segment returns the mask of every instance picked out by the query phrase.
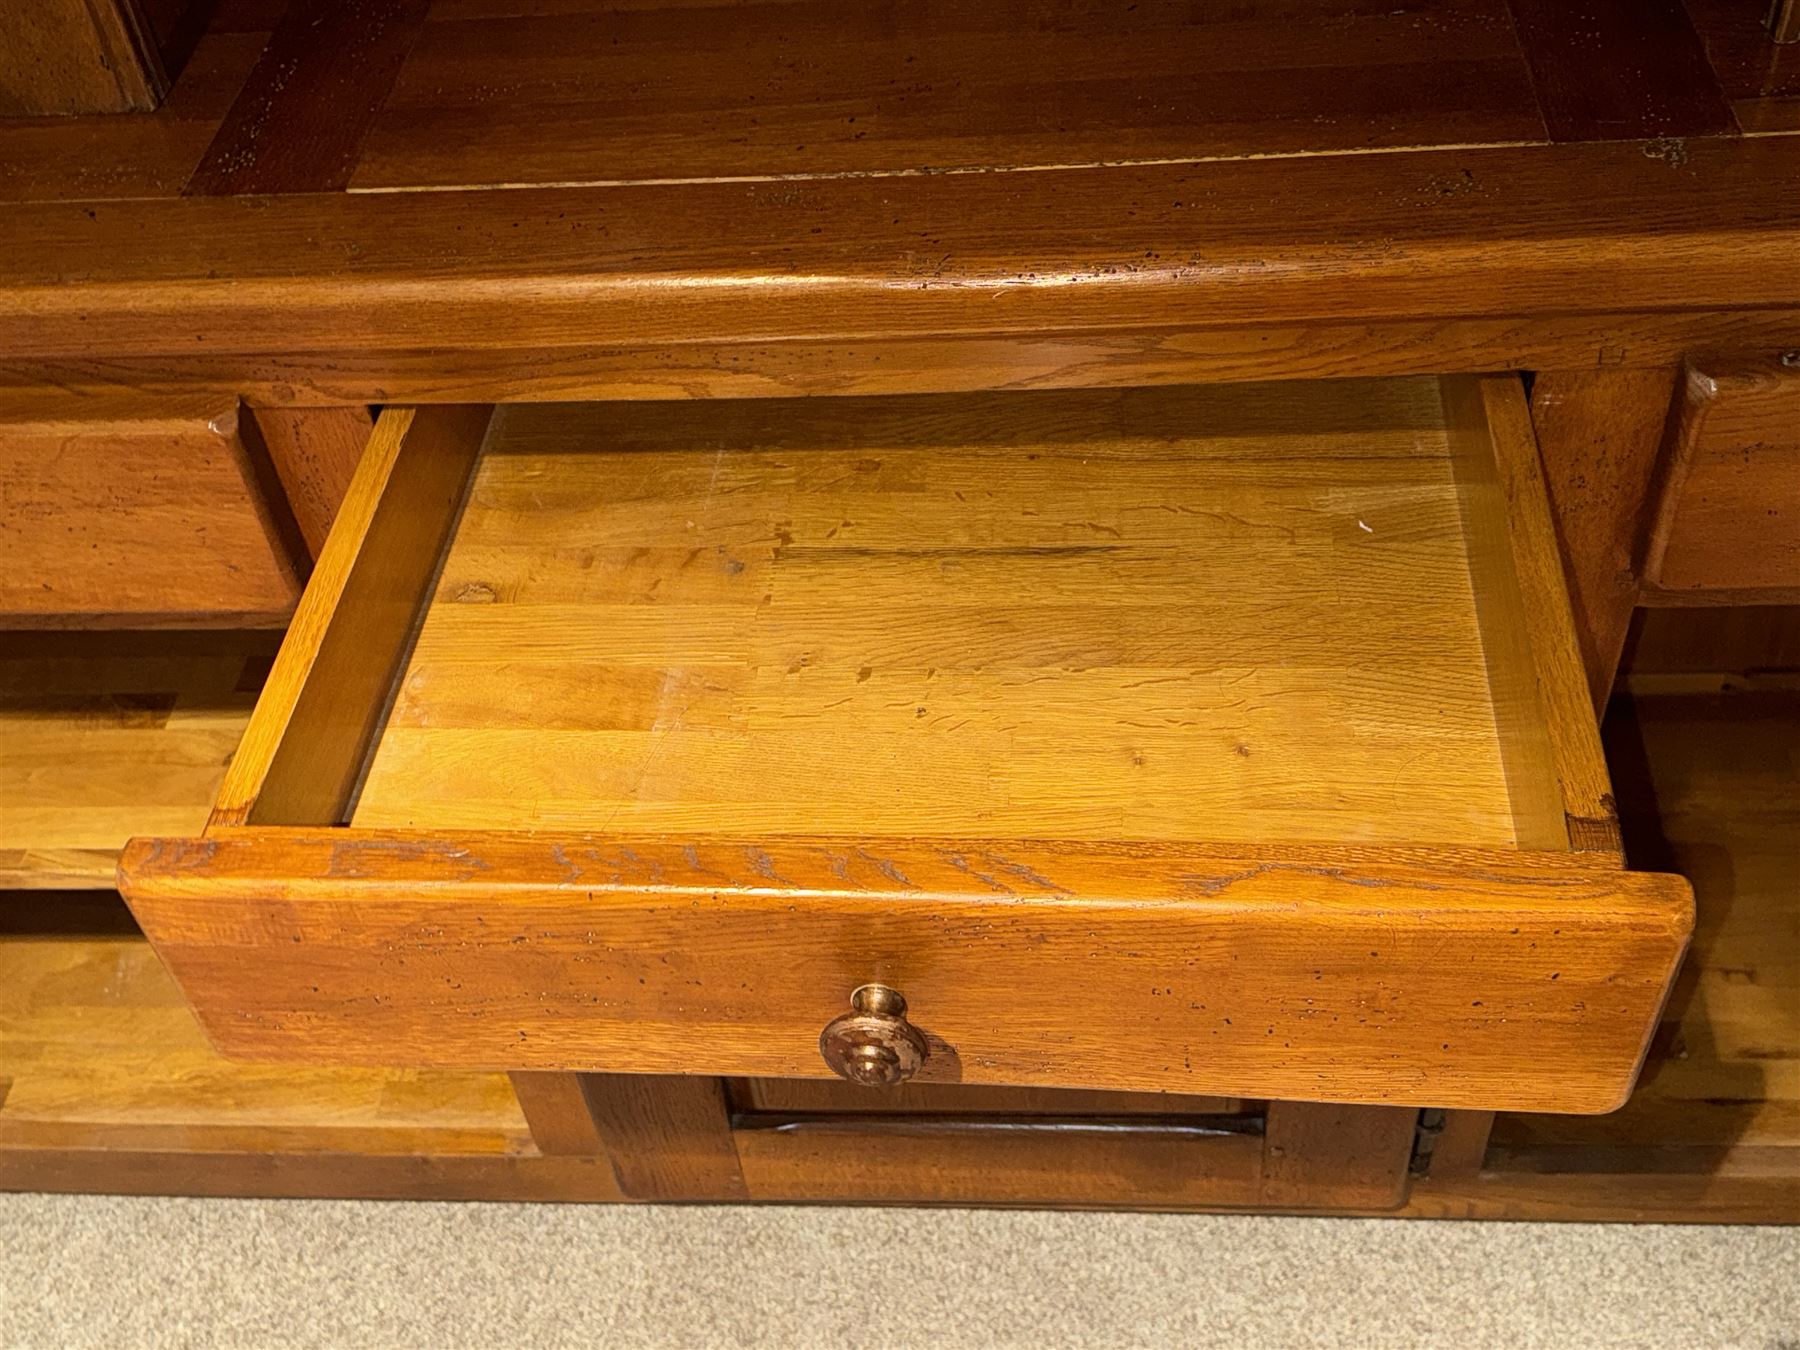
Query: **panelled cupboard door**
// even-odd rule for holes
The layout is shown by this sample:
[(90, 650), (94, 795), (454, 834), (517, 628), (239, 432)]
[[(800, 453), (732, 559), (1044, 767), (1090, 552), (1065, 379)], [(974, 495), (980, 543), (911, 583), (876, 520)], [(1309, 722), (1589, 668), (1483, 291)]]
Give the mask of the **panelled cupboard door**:
[(135, 840), (120, 867), (129, 903), (219, 1046), (242, 1058), (567, 1071), (1015, 1086), (1493, 1109), (1606, 1111), (1627, 1094), (1691, 929), (1691, 893), (1680, 878), (1626, 872), (1520, 383), (1498, 377), (764, 401), (389, 408), (378, 423), (203, 837)]

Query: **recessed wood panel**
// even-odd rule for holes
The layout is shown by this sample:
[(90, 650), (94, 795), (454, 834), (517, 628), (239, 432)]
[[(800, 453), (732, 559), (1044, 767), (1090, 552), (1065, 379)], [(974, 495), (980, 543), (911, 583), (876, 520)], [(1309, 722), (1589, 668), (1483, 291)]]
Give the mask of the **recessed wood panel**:
[(36, 0), (8, 5), (4, 42), (0, 44), (0, 115), (114, 114), (152, 110), (167, 90), (168, 82), (152, 26), (139, 0)]

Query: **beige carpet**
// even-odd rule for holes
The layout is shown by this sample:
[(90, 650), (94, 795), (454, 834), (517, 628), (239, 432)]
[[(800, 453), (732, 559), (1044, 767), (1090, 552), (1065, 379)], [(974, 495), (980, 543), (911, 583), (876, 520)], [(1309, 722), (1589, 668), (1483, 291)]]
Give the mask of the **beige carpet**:
[(155, 1200), (0, 1196), (0, 1343), (9, 1346), (831, 1347), (1296, 1346), (1679, 1346), (1800, 1350), (1800, 1229), (1555, 1226), (1336, 1220), (785, 1208), (654, 1208)]

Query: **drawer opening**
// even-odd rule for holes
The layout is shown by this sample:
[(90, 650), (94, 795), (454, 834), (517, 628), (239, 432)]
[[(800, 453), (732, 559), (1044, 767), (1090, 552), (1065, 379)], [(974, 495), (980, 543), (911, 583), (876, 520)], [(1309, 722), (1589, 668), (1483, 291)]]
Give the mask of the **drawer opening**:
[(1626, 871), (1521, 382), (1487, 377), (809, 399), (391, 408), (382, 413), (202, 838), (134, 841), (121, 867), (121, 888), (222, 1049), (257, 1059), (328, 1055), (350, 1063), (821, 1079), (820, 1030), (871, 980), (902, 992), (929, 1051), (919, 1082), (1522, 1110), (1608, 1111), (1628, 1090), (1692, 923), (1685, 883)]
[[(468, 469), (467, 504), (444, 517), (438, 557), (408, 556), (384, 633), (392, 654), (357, 644), (371, 717), (327, 723), (277, 744), (267, 765), (247, 756), (224, 809), (254, 824), (351, 824), (368, 829), (561, 831), (631, 835), (954, 837), (1532, 848), (1615, 847), (1593, 720), (1582, 702), (1551, 708), (1535, 634), (1559, 616), (1533, 614), (1519, 580), (1491, 430), (1476, 382), (1423, 379), (924, 397), (500, 407)], [(433, 503), (458, 496), (465, 473), (415, 431), (444, 480)], [(294, 800), (292, 779), (318, 779), (321, 760), (339, 761), (322, 796)]]

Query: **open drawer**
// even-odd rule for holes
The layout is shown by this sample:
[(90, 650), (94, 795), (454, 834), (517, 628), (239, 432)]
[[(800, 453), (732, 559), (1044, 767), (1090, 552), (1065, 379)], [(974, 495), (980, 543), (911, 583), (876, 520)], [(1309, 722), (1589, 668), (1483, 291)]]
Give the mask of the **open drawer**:
[(389, 409), (379, 421), (203, 838), (135, 840), (120, 865), (122, 887), (148, 935), (227, 1054), (272, 1060), (774, 1077), (829, 1077), (820, 1037), (861, 985), (903, 994), (836, 1024), (824, 1047), (844, 1072), (964, 1082), (1290, 1099), (1601, 1112), (1629, 1090), (1691, 928), (1691, 893), (1680, 878), (1626, 872), (1521, 389), (1516, 379), (1384, 381), (793, 400)]

